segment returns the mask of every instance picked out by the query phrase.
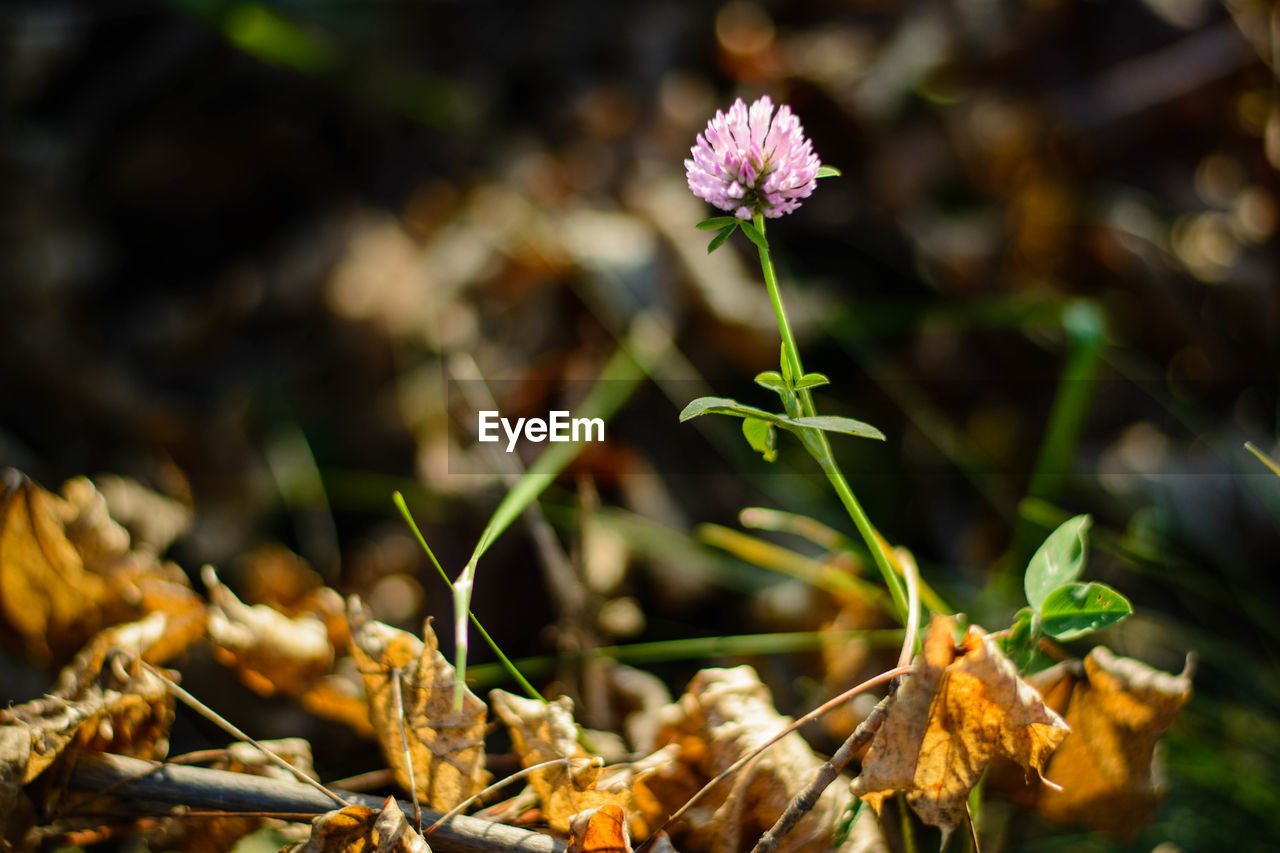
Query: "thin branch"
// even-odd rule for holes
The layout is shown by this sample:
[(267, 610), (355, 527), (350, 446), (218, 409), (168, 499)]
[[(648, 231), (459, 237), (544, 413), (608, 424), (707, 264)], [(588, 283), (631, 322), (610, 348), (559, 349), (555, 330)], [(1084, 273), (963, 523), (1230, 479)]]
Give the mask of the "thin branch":
[(908, 616), (903, 644), (898, 661), (898, 666), (903, 667), (909, 665), (913, 656), (919, 624), (919, 581), (918, 570), (914, 558), (904, 549), (894, 549), (894, 555), (906, 581), (908, 596)]
[(881, 726), (893, 699), (899, 682), (895, 680), (888, 693), (876, 706), (832, 757), (820, 770), (808, 787), (791, 800), (787, 808), (771, 828), (759, 840), (751, 853), (774, 853), (782, 839), (790, 832), (803, 816), (813, 808), (821, 795), (862, 747), (871, 739)]
[(286, 770), (304, 783), (322, 792), (336, 803), (344, 807), (351, 803), (339, 796), (280, 756), (249, 736), (166, 676), (157, 668), (141, 660), (141, 665), (160, 680), (170, 692), (202, 716), (214, 723), (234, 737), (252, 745), (270, 760)]
[[(238, 812), (279, 812), (318, 815), (333, 809), (330, 797), (300, 783), (198, 767), (166, 765), (109, 754), (82, 754), (71, 773), (70, 786), (77, 790), (94, 792), (115, 784), (117, 797), (128, 800), (124, 807), (141, 807), (154, 804), (178, 804), (198, 809), (216, 809)], [(546, 835), (465, 816), (456, 816), (442, 823), (432, 837), (431, 846), (438, 853), (565, 853), (565, 843)], [(385, 798), (342, 792), (351, 802), (380, 810)], [(426, 820), (436, 820), (441, 815), (432, 809), (423, 809)], [(409, 803), (401, 803), (401, 809), (409, 810)]]
[[(568, 763), (571, 768), (574, 761), (579, 761), (586, 765), (587, 759), (556, 758), (548, 761), (535, 764), (513, 773), (492, 784), (458, 804), (435, 820), (422, 834), (425, 838), (436, 830), (440, 825), (463, 812), (473, 803), (519, 779), (523, 778), (540, 770)], [(589, 761), (599, 761), (600, 759), (594, 758)]]
[(390, 672), (394, 703), (397, 715), (404, 761), (406, 766), (409, 784), (409, 793), (413, 802), (416, 831), (422, 834), (422, 812), (418, 797), (418, 791), (415, 778), (413, 757), (410, 751), (407, 737), (401, 680), (402, 669), (394, 666)]

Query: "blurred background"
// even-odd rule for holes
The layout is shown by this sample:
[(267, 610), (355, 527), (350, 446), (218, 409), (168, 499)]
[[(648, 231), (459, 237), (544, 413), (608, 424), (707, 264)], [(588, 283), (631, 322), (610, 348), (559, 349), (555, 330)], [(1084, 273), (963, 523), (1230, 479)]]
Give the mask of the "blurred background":
[[(1137, 615), (1100, 639), (1119, 652), (1175, 672), (1196, 652), (1196, 696), (1165, 743), (1170, 793), (1154, 824), (1125, 843), (1009, 816), (999, 850), (1269, 850), (1280, 835), (1280, 622), (1277, 618), (1280, 482), (1243, 444), (1277, 455), (1280, 12), (1261, 0), (659, 2), (359, 0), (11, 2), (0, 10), (4, 253), (0, 291), (0, 459), (53, 490), (71, 475), (121, 474), (190, 510), (190, 527), (168, 554), (192, 574), (209, 561), (235, 586), (261, 561), (295, 553), (332, 586), (364, 596), (385, 620), (414, 629), (426, 614), (450, 622), (450, 598), (390, 502), (399, 489), (449, 573), (460, 570), (502, 494), (512, 458), (474, 443), (475, 411), (490, 394), (506, 416), (530, 416), (605, 399), (608, 442), (587, 447), (543, 497), (540, 520), (514, 526), (481, 562), (474, 610), (512, 658), (539, 657), (536, 678), (578, 696), (581, 717), (605, 719), (575, 658), (547, 656), (621, 643), (659, 644), (629, 659), (679, 690), (697, 667), (747, 661), (761, 669), (784, 713), (799, 714), (838, 687), (816, 634), (787, 654), (751, 655), (747, 640), (711, 648), (672, 641), (817, 630), (835, 609), (802, 578), (861, 560), (852, 544), (795, 536), (796, 520), (739, 510), (757, 506), (801, 514), (853, 535), (826, 483), (791, 441), (772, 466), (751, 452), (729, 418), (676, 423), (683, 403), (704, 392), (770, 405), (748, 378), (777, 364), (777, 334), (750, 245), (739, 237), (711, 256), (693, 223), (714, 213), (686, 191), (682, 159), (715, 110), (766, 93), (797, 112), (823, 161), (844, 170), (769, 232), (808, 367), (833, 377), (819, 405), (878, 425), (888, 441), (837, 440), (836, 449), (872, 519), (890, 540), (913, 550), (930, 585), (992, 631), (1009, 624), (1026, 558), (1059, 521), (1085, 511), (1095, 518), (1089, 574), (1130, 597)], [(49, 677), (6, 657), (9, 700), (39, 694)]]

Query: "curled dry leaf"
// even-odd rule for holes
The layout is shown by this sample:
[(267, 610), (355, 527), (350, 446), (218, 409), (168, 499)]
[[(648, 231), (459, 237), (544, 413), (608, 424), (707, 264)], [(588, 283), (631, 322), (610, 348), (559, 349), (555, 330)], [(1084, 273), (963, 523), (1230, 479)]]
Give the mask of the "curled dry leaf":
[(430, 848), (419, 833), (412, 828), (393, 797), (387, 797), (380, 812), (357, 804), (318, 816), (313, 820), (310, 838), (304, 843), (287, 848), (287, 853), (430, 853)]
[(166, 637), (148, 650), (149, 661), (162, 663), (180, 652), (204, 633), (203, 605), (178, 567), (159, 561), (152, 552), (129, 550), (129, 534), (110, 518), (102, 497), (84, 477), (67, 482), (62, 499), (46, 491), (16, 471), (9, 470), (0, 489), (0, 637), (41, 665), (63, 662), (100, 629), (161, 611), (172, 616)]
[[(462, 708), (453, 709), (456, 672), (439, 652), (437, 640), (429, 620), (424, 625), (422, 639), (372, 619), (354, 596), (349, 602), (348, 617), (351, 628), (353, 654), (364, 681), (371, 721), (384, 755), (399, 784), (435, 809), (447, 811), (485, 788), (488, 776), (484, 768), (485, 704), (468, 690), (464, 690)], [(393, 679), (398, 679), (400, 703), (396, 699)]]
[[(603, 767), (600, 759), (594, 759), (578, 744), (578, 728), (573, 719), (573, 702), (566, 696), (549, 702), (526, 699), (495, 689), (490, 696), (494, 713), (508, 726), (514, 748), (525, 768), (548, 762), (563, 762), (531, 772), (530, 783), (541, 803), (543, 817), (551, 829), (569, 833), (573, 816), (589, 809), (610, 805), (631, 813), (635, 802), (637, 783), (674, 755), (674, 751), (662, 752), (636, 763)], [(637, 824), (637, 833), (648, 828), (642, 824)]]
[(619, 805), (608, 804), (581, 812), (572, 817), (569, 843), (566, 853), (632, 853), (625, 812)]
[(907, 800), (923, 821), (949, 832), (962, 822), (969, 793), (993, 758), (1007, 758), (1028, 771), (1042, 772), (1050, 755), (1068, 734), (1067, 723), (1044, 703), (1034, 689), (1019, 678), (1015, 667), (980, 629), (970, 627), (958, 655), (952, 641), (952, 619), (935, 616), (914, 673), (904, 683), (865, 756), (861, 773), (853, 782), (852, 791), (879, 811), (885, 798), (897, 791), (905, 791)]
[(1051, 758), (1045, 778), (1061, 787), (1060, 791), (1046, 785), (1035, 786), (1035, 810), (1051, 821), (1082, 824), (1123, 837), (1136, 833), (1153, 816), (1162, 793), (1156, 748), (1159, 740), (1172, 724), (1177, 713), (1191, 697), (1191, 679), (1188, 670), (1177, 676), (1156, 670), (1141, 662), (1116, 656), (1104, 647), (1096, 647), (1083, 661), (1083, 677), (1068, 675), (1041, 684), (1047, 702), (1063, 712), (1072, 731)]
[[(15, 803), (19, 789), (33, 781), (60, 757), (77, 749), (155, 759), (167, 753), (169, 728), (173, 717), (173, 702), (162, 681), (139, 664), (148, 649), (163, 641), (169, 617), (157, 612), (141, 622), (115, 626), (98, 634), (60, 674), (55, 688), (45, 697), (0, 711), (0, 807)], [(0, 808), (0, 825), (8, 819), (9, 808)]]
[(315, 615), (301, 614), (292, 618), (266, 605), (245, 606), (218, 578), (212, 567), (205, 566), (202, 575), (210, 600), (208, 631), (214, 647), (215, 656), (223, 663), (233, 667), (247, 686), (264, 697), (279, 693), (298, 697), (331, 669), (334, 656), (325, 623)]
[[(785, 728), (792, 720), (777, 713), (768, 690), (750, 666), (727, 669), (704, 669), (696, 675), (679, 701), (666, 709), (658, 742), (678, 745), (678, 760), (664, 765), (644, 783), (661, 805), (657, 823), (681, 806), (709, 780)], [(791, 733), (710, 793), (672, 828), (678, 844), (692, 848), (735, 853), (743, 841), (752, 842), (773, 825), (795, 794), (806, 786), (824, 763), (797, 733)], [(780, 851), (815, 851), (828, 849), (835, 820), (850, 800), (845, 786), (830, 786), (780, 845)]]

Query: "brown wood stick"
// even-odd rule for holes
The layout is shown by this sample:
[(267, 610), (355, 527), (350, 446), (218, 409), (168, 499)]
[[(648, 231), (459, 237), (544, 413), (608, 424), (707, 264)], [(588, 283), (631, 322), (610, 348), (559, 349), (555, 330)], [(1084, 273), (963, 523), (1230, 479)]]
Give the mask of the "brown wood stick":
[[(102, 753), (79, 756), (70, 777), (70, 788), (93, 792), (112, 786), (112, 795), (130, 801), (231, 811), (276, 812), (322, 814), (336, 807), (331, 799), (315, 789), (300, 783), (205, 768), (166, 764), (157, 769), (157, 763)], [(466, 816), (455, 816), (446, 821), (431, 835), (431, 849), (446, 853), (565, 853), (565, 842), (544, 834)], [(385, 798), (344, 792), (344, 799), (379, 810)], [(440, 813), (424, 808), (423, 815), (428, 821), (440, 818)], [(401, 802), (402, 810), (412, 810), (412, 806)]]
[(803, 816), (815, 806), (820, 796), (864, 745), (869, 742), (881, 725), (893, 698), (898, 681), (894, 681), (888, 693), (875, 707), (831, 758), (824, 764), (808, 787), (792, 799), (787, 808), (770, 829), (757, 842), (751, 853), (774, 853), (782, 839), (790, 832)]

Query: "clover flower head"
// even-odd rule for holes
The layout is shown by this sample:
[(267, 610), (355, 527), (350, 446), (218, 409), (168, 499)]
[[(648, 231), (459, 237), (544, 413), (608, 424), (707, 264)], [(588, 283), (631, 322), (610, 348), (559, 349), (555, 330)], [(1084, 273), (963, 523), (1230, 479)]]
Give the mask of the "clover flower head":
[(692, 158), (685, 161), (689, 189), (698, 197), (723, 210), (730, 211), (739, 219), (749, 220), (758, 212), (771, 219), (794, 211), (814, 190), (820, 162), (798, 120), (787, 105), (780, 106), (775, 115), (772, 100), (764, 95), (748, 108), (740, 97), (726, 114), (719, 110), (691, 149)]

